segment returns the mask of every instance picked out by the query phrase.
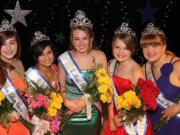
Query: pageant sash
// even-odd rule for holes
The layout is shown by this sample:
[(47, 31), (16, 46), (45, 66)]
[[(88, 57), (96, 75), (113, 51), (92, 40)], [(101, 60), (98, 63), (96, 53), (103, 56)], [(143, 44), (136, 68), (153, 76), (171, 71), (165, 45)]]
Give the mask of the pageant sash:
[(65, 52), (59, 56), (58, 60), (64, 69), (64, 70), (68, 76), (70, 80), (74, 83), (76, 87), (79, 91), (80, 92), (84, 94), (85, 95), (81, 98), (85, 99), (86, 103), (86, 107), (87, 119), (90, 120), (92, 116), (92, 106), (89, 100), (90, 95), (83, 92), (83, 88), (87, 83), (85, 79), (84, 79), (78, 66), (73, 59), (69, 52), (67, 52), (69, 51)]
[[(174, 105), (177, 104), (165, 98), (162, 92), (161, 91), (157, 98), (157, 102), (161, 107), (166, 109), (168, 106)], [(148, 79), (152, 80), (157, 86), (157, 84), (154, 77), (152, 72), (149, 72), (147, 75), (147, 79)], [(180, 113), (176, 115), (179, 119), (180, 117)]]
[(29, 68), (25, 73), (25, 76), (26, 80), (30, 83), (32, 87), (36, 88), (35, 84), (43, 88), (47, 88), (52, 89), (54, 88), (49, 83), (41, 74), (35, 67), (33, 67)]
[[(109, 68), (109, 73), (112, 79), (112, 77), (114, 73), (115, 69), (115, 68), (117, 61), (114, 59), (110, 61)], [(117, 106), (116, 97), (117, 99), (118, 94), (116, 88), (114, 84), (114, 81), (112, 80), (112, 84), (114, 93), (113, 99), (114, 97), (114, 103), (117, 111), (118, 111)]]
[(131, 123), (129, 124), (128, 122), (128, 125), (125, 121), (124, 123), (124, 125), (126, 132), (127, 133), (129, 134), (127, 135), (145, 135), (146, 134), (147, 126), (147, 115), (146, 114), (144, 115), (137, 120), (136, 124)]
[(64, 52), (64, 53), (60, 55), (58, 59), (61, 64), (63, 67), (65, 71), (69, 77), (73, 82), (79, 91), (79, 92), (83, 92), (83, 88), (87, 83), (86, 81), (81, 74), (81, 72), (79, 68), (71, 56), (69, 52)]
[(1, 88), (1, 90), (4, 94), (9, 102), (12, 103), (15, 110), (20, 113), (21, 116), (28, 121), (29, 121), (29, 119), (28, 110), (26, 106), (18, 94), (17, 89), (9, 77), (7, 77), (5, 85)]

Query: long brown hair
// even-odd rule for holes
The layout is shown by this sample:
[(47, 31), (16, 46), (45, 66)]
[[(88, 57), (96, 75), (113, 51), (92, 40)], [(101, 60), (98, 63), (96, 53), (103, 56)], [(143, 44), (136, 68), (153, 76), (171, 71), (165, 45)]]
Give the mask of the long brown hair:
[(4, 63), (0, 58), (0, 88), (4, 85), (6, 81), (6, 77), (7, 73), (5, 67), (6, 67), (6, 63)]

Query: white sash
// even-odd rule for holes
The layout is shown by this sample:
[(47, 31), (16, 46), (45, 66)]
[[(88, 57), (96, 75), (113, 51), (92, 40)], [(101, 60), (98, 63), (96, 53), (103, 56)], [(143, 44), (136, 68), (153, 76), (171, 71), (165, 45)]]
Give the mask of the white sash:
[[(137, 120), (136, 126), (135, 124), (134, 126), (131, 122), (130, 125), (128, 122), (128, 125), (125, 121), (124, 123), (124, 125), (126, 132), (127, 133), (129, 134), (127, 135), (144, 135), (146, 134), (147, 126), (147, 118), (146, 113), (144, 116)], [(109, 74), (111, 75), (111, 79), (114, 73), (115, 69), (115, 68), (117, 61), (114, 59), (110, 61), (109, 70)], [(112, 79), (113, 84), (114, 96), (114, 102), (116, 109), (117, 110), (118, 110), (117, 108), (117, 104), (116, 99), (118, 95), (118, 93), (115, 87), (114, 82)]]
[[(177, 104), (165, 98), (162, 92), (161, 91), (157, 98), (157, 102), (161, 107), (166, 109), (169, 105), (170, 106)], [(147, 79), (151, 80), (157, 85), (154, 77), (152, 71), (147, 74)], [(180, 113), (176, 115), (179, 119), (180, 117)]]
[(87, 83), (86, 81), (81, 74), (80, 70), (73, 60), (73, 59), (69, 53), (70, 52), (65, 52), (59, 56), (58, 60), (61, 64), (66, 72), (70, 78), (74, 83), (78, 89), (79, 91), (83, 92), (83, 88)]
[(147, 126), (147, 116), (145, 113), (142, 118), (141, 116), (139, 119), (138, 119), (136, 124), (134, 126), (131, 122), (130, 125), (128, 122), (128, 125), (125, 121), (124, 126), (127, 134), (128, 132), (128, 135), (145, 135), (146, 134)]
[(29, 117), (27, 108), (26, 106), (18, 94), (17, 89), (12, 82), (9, 77), (7, 77), (5, 85), (1, 88), (1, 90), (4, 94), (9, 102), (13, 104), (14, 109), (19, 112), (22, 117), (28, 121), (29, 121)]
[(46, 80), (41, 74), (35, 67), (33, 67), (29, 68), (25, 73), (25, 76), (26, 80), (30, 83), (32, 87), (36, 88), (35, 84), (43, 88), (47, 88), (52, 89), (54, 88), (49, 84), (48, 80), (47, 82)]
[[(91, 104), (88, 99), (89, 99), (90, 95), (85, 93), (84, 94), (83, 88), (87, 83), (85, 79), (83, 77), (78, 66), (73, 59), (70, 53), (68, 51), (66, 52), (65, 52), (59, 56), (58, 60), (61, 65), (62, 65), (70, 80), (74, 83), (76, 87), (79, 91), (80, 92), (81, 92), (85, 95), (81, 98), (84, 98), (86, 102), (86, 108), (87, 118), (88, 120), (91, 119), (92, 115), (92, 109)], [(100, 110), (100, 109), (97, 105), (96, 107)]]
[(109, 69), (109, 73), (111, 77), (112, 81), (112, 83), (114, 94), (113, 99), (114, 97), (114, 103), (115, 105), (117, 111), (118, 109), (117, 108), (117, 104), (116, 99), (118, 95), (117, 91), (115, 87), (114, 82), (112, 78), (113, 74), (114, 74), (115, 68), (117, 61), (114, 59), (110, 61)]

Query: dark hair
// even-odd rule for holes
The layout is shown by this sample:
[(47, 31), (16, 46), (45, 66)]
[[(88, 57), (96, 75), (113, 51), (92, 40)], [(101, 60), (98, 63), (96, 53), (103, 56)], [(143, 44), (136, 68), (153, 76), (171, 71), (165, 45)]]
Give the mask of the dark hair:
[(32, 54), (36, 62), (37, 62), (39, 56), (42, 55), (43, 52), (46, 47), (50, 47), (52, 50), (55, 58), (56, 53), (55, 55), (55, 50), (53, 44), (50, 40), (43, 40), (45, 41), (40, 41), (34, 44), (33, 45), (31, 48)]
[(84, 26), (75, 26), (77, 27), (73, 27), (71, 28), (70, 39), (71, 42), (70, 49), (71, 50), (75, 49), (74, 48), (72, 44), (72, 38), (74, 29), (75, 30), (81, 30), (85, 32), (88, 36), (91, 40), (92, 38), (92, 44), (90, 45), (90, 49), (95, 49), (96, 47), (95, 37), (94, 33), (91, 28)]
[[(165, 34), (161, 33), (162, 34), (146, 34), (142, 35), (140, 41), (140, 45), (142, 48), (148, 45), (154, 45), (152, 44), (161, 45), (166, 45), (166, 43), (167, 43)], [(159, 37), (160, 41), (158, 39)]]
[(112, 46), (114, 42), (116, 39), (122, 40), (125, 44), (127, 47), (127, 49), (131, 51), (131, 55), (133, 55), (134, 54), (137, 43), (137, 39), (136, 36), (135, 36), (128, 34), (120, 33), (122, 34), (115, 34), (113, 37), (112, 42)]
[(17, 44), (17, 50), (18, 48), (16, 55), (13, 57), (18, 58), (19, 58), (21, 53), (21, 45), (19, 37), (16, 32), (12, 31), (2, 31), (4, 32), (0, 32), (0, 47), (4, 44), (6, 40), (14, 36), (16, 40)]

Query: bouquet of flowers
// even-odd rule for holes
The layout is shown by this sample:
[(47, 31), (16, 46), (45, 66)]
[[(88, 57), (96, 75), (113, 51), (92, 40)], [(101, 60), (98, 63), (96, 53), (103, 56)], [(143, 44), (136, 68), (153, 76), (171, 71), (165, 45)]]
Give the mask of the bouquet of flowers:
[(137, 85), (138, 86), (132, 86), (132, 83), (126, 84), (126, 88), (122, 90), (120, 94), (116, 99), (117, 103), (117, 107), (120, 112), (124, 122), (125, 122), (126, 125), (133, 124), (135, 124), (139, 118), (140, 119), (145, 114), (147, 110), (155, 110), (157, 106), (156, 99), (160, 91), (151, 80), (145, 80), (141, 78), (139, 78)]
[[(9, 116), (15, 109), (13, 108), (13, 104), (9, 102), (2, 91), (0, 91), (0, 122), (4, 128), (7, 128), (9, 123)], [(16, 87), (19, 91), (20, 92), (25, 92), (26, 88), (27, 90), (27, 85), (25, 81), (20, 77), (18, 76), (14, 76), (16, 77), (12, 77), (12, 82)], [(21, 117), (20, 116), (19, 121), (23, 123), (27, 128), (32, 129), (34, 128), (34, 125), (28, 121)], [(23, 98), (23, 95), (20, 96)]]
[(8, 101), (7, 100), (5, 97), (5, 96), (1, 90), (0, 93), (0, 123), (1, 123), (3, 127), (7, 128), (8, 126), (8, 116), (14, 109), (13, 110), (13, 105)]
[(40, 132), (47, 133), (57, 133), (59, 132), (60, 118), (60, 112), (63, 101), (63, 99), (61, 95), (60, 95), (58, 91), (56, 91), (53, 89), (46, 88), (42, 86), (40, 86), (33, 82), (34, 87), (31, 88), (26, 94), (26, 96), (31, 115), (33, 116), (32, 118), (32, 122), (42, 128), (42, 131)]
[(97, 65), (96, 70), (95, 68), (95, 73), (93, 78), (94, 78), (91, 82), (84, 86), (84, 92), (90, 95), (89, 99), (92, 103), (96, 101), (102, 101), (104, 103), (110, 103), (112, 99), (113, 95), (113, 91), (112, 82), (111, 78), (107, 72), (103, 67), (102, 65)]

